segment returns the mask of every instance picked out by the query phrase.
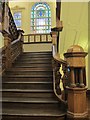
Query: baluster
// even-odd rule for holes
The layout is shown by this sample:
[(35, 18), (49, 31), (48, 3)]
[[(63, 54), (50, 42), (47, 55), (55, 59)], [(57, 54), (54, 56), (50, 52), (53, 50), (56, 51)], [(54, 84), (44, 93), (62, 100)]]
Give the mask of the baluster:
[(61, 93), (60, 84), (61, 75), (59, 70), (61, 66), (61, 64), (60, 64), (55, 61), (54, 62), (54, 66), (55, 78), (55, 88), (58, 95), (62, 94)]

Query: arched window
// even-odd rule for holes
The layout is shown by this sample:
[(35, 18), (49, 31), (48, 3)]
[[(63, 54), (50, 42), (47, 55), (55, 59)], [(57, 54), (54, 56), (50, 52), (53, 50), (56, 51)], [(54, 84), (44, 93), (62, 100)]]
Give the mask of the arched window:
[(13, 16), (14, 17), (14, 21), (17, 27), (17, 29), (20, 29), (21, 27), (21, 12), (15, 12)]
[(49, 5), (46, 3), (37, 3), (32, 7), (31, 14), (31, 31), (34, 33), (49, 33), (51, 30), (51, 11)]

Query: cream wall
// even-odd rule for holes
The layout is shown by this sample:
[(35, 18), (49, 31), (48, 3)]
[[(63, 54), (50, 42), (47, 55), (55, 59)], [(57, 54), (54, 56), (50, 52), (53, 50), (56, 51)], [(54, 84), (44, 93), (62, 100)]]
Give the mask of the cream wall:
[(1, 49), (4, 45), (4, 39), (1, 32), (0, 33), (0, 47)]
[[(13, 14), (15, 11), (21, 11), (22, 13), (22, 24), (21, 28), (25, 31), (25, 34), (27, 34), (31, 33), (30, 28), (30, 20), (31, 14), (30, 15), (31, 11), (32, 6), (37, 2), (10, 2), (9, 5), (12, 11)], [(56, 25), (56, 9), (55, 11), (56, 6), (55, 2), (48, 2), (47, 0), (47, 5), (48, 3), (51, 9), (51, 27), (55, 27)], [(17, 6), (19, 7), (16, 7)]]

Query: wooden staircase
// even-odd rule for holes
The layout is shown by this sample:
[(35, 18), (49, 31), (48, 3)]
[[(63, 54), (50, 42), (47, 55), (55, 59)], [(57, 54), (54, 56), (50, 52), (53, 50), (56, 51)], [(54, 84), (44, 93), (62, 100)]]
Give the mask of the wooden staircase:
[(2, 93), (2, 120), (45, 120), (65, 120), (66, 110), (65, 106), (57, 98), (54, 93), (53, 88), (53, 78), (52, 59), (52, 53), (47, 51), (48, 52), (28, 52), (24, 53), (18, 57), (16, 61), (14, 62), (12, 67), (7, 70), (3, 76)]

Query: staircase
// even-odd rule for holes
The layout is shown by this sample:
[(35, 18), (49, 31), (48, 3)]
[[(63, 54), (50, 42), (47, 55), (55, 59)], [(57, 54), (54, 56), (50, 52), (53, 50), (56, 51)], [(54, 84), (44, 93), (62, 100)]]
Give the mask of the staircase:
[(9, 68), (5, 73), (3, 76), (2, 95), (2, 120), (65, 120), (65, 115), (66, 113), (65, 106), (58, 100), (53, 91), (53, 78), (52, 59), (52, 53), (47, 51), (48, 52), (25, 52), (17, 58), (17, 59), (13, 64), (12, 68)]

